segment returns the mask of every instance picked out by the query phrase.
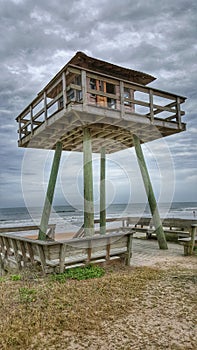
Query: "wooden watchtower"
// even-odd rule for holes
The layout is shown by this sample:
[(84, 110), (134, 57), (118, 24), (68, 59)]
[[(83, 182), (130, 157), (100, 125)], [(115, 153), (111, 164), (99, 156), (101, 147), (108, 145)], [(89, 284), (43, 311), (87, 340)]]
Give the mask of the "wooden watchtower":
[(142, 143), (184, 131), (187, 126), (181, 121), (184, 113), (181, 109), (181, 105), (187, 98), (146, 86), (156, 79), (151, 75), (125, 68), (103, 61), (88, 56), (82, 52), (77, 52), (75, 56), (65, 65), (26, 108), (17, 116), (19, 138), (18, 147), (24, 147), (55, 150), (54, 158), (40, 226), (39, 239), (46, 239), (46, 235), (60, 159), (62, 151), (83, 151), (84, 155), (84, 225), (85, 235), (94, 235), (93, 177), (92, 172), (92, 152), (101, 153), (100, 221), (100, 233), (104, 235), (106, 223), (105, 198), (105, 154), (114, 152), (135, 146), (135, 148), (156, 230), (160, 248), (166, 249), (167, 247), (153, 191), (141, 147)]

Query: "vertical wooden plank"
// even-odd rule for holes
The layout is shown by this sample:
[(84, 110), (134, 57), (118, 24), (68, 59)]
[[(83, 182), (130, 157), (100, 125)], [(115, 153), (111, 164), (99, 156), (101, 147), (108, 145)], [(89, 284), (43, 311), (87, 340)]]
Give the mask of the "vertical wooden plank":
[(106, 246), (106, 258), (105, 256), (106, 261), (109, 261), (110, 259), (110, 250), (111, 246), (110, 241), (109, 239)]
[(1, 277), (4, 273), (5, 272), (4, 267), (4, 263), (1, 253), (0, 255), (0, 275)]
[(92, 250), (91, 241), (89, 241), (89, 246), (86, 251), (87, 251), (87, 258), (86, 262), (89, 263), (91, 260), (91, 256)]
[(188, 251), (188, 254), (191, 255), (193, 254), (193, 251), (195, 242), (195, 238), (197, 229), (197, 225), (193, 224), (195, 225), (192, 225), (191, 230), (191, 239)]
[(25, 267), (27, 264), (28, 259), (26, 253), (25, 243), (23, 241), (19, 241), (19, 243), (21, 250), (23, 261)]
[(41, 220), (39, 232), (38, 239), (42, 240), (46, 240), (47, 236), (46, 236), (48, 225), (50, 215), (51, 211), (52, 203), (54, 195), (55, 187), (59, 168), (61, 156), (62, 148), (62, 144), (61, 142), (57, 142), (51, 172), (47, 190), (44, 206)]
[(63, 95), (63, 105), (65, 109), (67, 104), (67, 100), (66, 85), (66, 72), (63, 72), (62, 75), (62, 81)]
[(181, 129), (181, 114), (180, 103), (180, 99), (178, 96), (176, 99), (176, 108), (177, 112), (176, 110), (177, 114), (177, 120), (179, 128)]
[(47, 95), (45, 90), (44, 93), (43, 97), (44, 101), (44, 118), (46, 123), (47, 117), (47, 111), (48, 113), (47, 108)]
[(11, 249), (8, 238), (6, 237), (2, 237), (3, 239), (5, 251), (5, 254), (8, 255), (10, 254), (10, 247)]
[(83, 160), (84, 182), (84, 235), (87, 236), (92, 236), (94, 233), (94, 212), (93, 191), (93, 182), (92, 161), (92, 152), (91, 135), (90, 130), (86, 127), (83, 132)]
[(41, 264), (42, 269), (44, 276), (46, 273), (45, 269), (46, 267), (46, 261), (44, 251), (43, 246), (39, 245), (37, 245), (37, 249)]
[(149, 97), (150, 111), (150, 116), (151, 122), (152, 124), (154, 120), (154, 116), (153, 103), (153, 93), (152, 89), (149, 89)]
[(132, 255), (132, 240), (133, 236), (132, 238), (133, 234), (132, 233), (128, 233), (130, 234), (127, 234), (127, 251), (125, 263), (126, 266), (130, 266), (130, 262)]
[(86, 110), (87, 102), (87, 86), (86, 71), (82, 70), (81, 73), (81, 81), (82, 87), (83, 103), (83, 109)]
[(145, 189), (147, 195), (150, 208), (153, 217), (153, 221), (155, 228), (156, 233), (160, 249), (168, 249), (167, 244), (160, 217), (157, 204), (153, 190), (147, 167), (145, 161), (142, 150), (139, 138), (135, 135), (133, 135), (133, 140), (137, 157), (138, 162), (143, 180)]
[(100, 170), (100, 234), (106, 234), (106, 185), (105, 181), (106, 169), (106, 158), (105, 147), (102, 147), (101, 150)]
[(60, 267), (59, 272), (62, 273), (64, 272), (65, 263), (66, 251), (67, 245), (65, 244), (61, 244), (60, 253)]
[(22, 268), (21, 262), (21, 258), (18, 252), (18, 248), (17, 243), (15, 239), (12, 239), (12, 244), (14, 252), (16, 263), (19, 270), (23, 269)]
[(0, 236), (0, 252), (4, 253), (4, 251), (5, 251), (3, 238)]
[(18, 121), (19, 125), (19, 140), (20, 142), (22, 138), (21, 125), (21, 118), (20, 116)]
[(30, 108), (30, 114), (31, 128), (31, 133), (33, 136), (33, 109), (31, 105)]
[(124, 99), (124, 82), (122, 81), (120, 81), (120, 108), (121, 118), (124, 118), (125, 114), (125, 110)]
[(27, 247), (31, 263), (34, 264), (35, 262), (34, 257), (34, 253), (33, 248), (31, 244), (32, 243), (26, 242)]

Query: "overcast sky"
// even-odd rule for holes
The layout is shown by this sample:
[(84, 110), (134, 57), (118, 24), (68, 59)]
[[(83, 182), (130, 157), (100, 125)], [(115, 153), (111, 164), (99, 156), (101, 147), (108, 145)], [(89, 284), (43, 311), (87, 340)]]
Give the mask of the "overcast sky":
[[(161, 140), (152, 142), (144, 147), (145, 155), (156, 195), (159, 201), (197, 201), (197, 159), (196, 155), (197, 109), (197, 40), (197, 0), (138, 0), (90, 0), (0, 0), (0, 58), (1, 66), (0, 85), (0, 163), (1, 167), (0, 190), (0, 207), (11, 207), (27, 205), (42, 205), (43, 197), (47, 182), (53, 152), (17, 148), (17, 126), (15, 118), (46, 84), (77, 51), (83, 51), (88, 55), (136, 70), (146, 72), (158, 78), (151, 86), (188, 97), (183, 107), (186, 112), (184, 120), (187, 124), (187, 131)], [(107, 165), (108, 189), (108, 201), (125, 202), (123, 201), (139, 202), (145, 200), (143, 186), (133, 150), (127, 150), (108, 157)], [(81, 187), (82, 181), (82, 154), (65, 153), (62, 159), (55, 200), (56, 204), (64, 204), (65, 200), (74, 205), (82, 199)], [(95, 199), (98, 200), (98, 157), (94, 156)]]

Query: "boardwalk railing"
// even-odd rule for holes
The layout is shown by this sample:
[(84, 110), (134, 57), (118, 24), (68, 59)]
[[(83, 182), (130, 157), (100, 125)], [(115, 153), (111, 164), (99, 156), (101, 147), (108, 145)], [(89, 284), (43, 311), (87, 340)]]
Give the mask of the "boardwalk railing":
[(87, 106), (94, 106), (111, 110), (119, 111), (121, 119), (130, 114), (140, 117), (145, 117), (150, 120), (154, 125), (154, 119), (160, 119), (171, 122), (175, 122), (181, 130), (182, 116), (186, 113), (181, 110), (181, 105), (187, 98), (142, 85), (125, 80), (114, 79), (114, 77), (100, 73), (95, 75), (95, 72), (70, 65), (61, 75), (54, 78), (22, 112), (16, 119), (19, 125), (18, 134), (19, 132), (19, 142), (28, 135), (33, 135), (34, 131), (54, 115), (62, 110), (68, 111), (71, 106), (81, 104), (85, 110)]

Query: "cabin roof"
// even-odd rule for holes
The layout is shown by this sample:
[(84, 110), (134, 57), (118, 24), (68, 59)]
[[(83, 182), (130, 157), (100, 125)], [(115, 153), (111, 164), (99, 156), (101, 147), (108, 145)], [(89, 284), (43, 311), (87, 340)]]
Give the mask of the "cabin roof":
[(88, 56), (85, 53), (81, 52), (77, 52), (75, 56), (68, 62), (68, 66), (70, 64), (75, 65), (101, 73), (110, 75), (120, 79), (127, 80), (137, 83), (145, 85), (148, 84), (156, 79), (156, 78), (148, 74), (123, 67), (114, 64), (98, 59)]
[[(72, 65), (96, 72), (112, 76), (121, 80), (125, 80), (133, 82), (142, 85), (146, 85), (155, 80), (156, 78), (148, 74), (127, 68), (116, 65), (102, 60), (91, 57), (80, 51), (78, 51), (70, 60), (52, 79), (47, 85), (44, 89), (46, 88), (61, 75), (63, 71), (65, 71), (68, 66)], [(42, 93), (43, 89), (42, 91), (38, 94)]]

